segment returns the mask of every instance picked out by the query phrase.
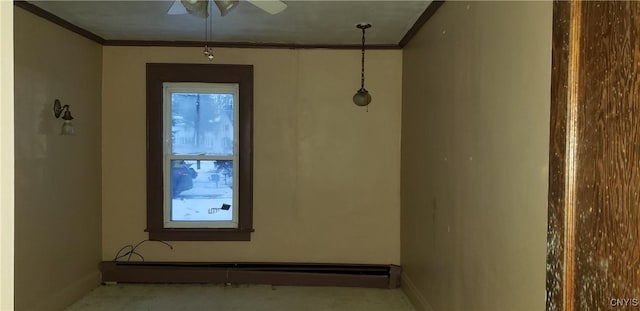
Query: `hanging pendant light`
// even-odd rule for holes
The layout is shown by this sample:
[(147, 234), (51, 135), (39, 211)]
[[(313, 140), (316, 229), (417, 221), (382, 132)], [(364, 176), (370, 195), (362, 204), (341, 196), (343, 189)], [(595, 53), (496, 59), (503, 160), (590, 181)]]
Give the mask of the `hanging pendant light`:
[(355, 27), (362, 30), (362, 47), (361, 70), (361, 87), (356, 93), (353, 97), (353, 102), (358, 106), (365, 106), (369, 105), (372, 99), (371, 96), (364, 86), (365, 76), (365, 30), (371, 27), (371, 24), (359, 24)]

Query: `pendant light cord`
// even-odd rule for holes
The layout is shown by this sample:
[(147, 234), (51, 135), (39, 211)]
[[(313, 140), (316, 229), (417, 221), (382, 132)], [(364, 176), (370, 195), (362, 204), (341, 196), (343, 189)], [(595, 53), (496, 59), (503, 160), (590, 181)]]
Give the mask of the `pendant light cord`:
[(366, 25), (362, 27), (360, 27), (362, 30), (362, 50), (361, 69), (361, 89), (364, 89), (365, 77), (365, 29), (367, 28)]

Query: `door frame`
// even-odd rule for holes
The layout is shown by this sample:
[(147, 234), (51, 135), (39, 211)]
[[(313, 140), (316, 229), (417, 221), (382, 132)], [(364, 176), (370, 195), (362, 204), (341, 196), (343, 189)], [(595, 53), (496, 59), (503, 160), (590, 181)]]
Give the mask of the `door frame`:
[(546, 310), (573, 310), (575, 240), (576, 184), (576, 132), (578, 96), (577, 82), (579, 65), (581, 1), (554, 1), (553, 8), (552, 69), (551, 89), (549, 171), (549, 181), (547, 247)]

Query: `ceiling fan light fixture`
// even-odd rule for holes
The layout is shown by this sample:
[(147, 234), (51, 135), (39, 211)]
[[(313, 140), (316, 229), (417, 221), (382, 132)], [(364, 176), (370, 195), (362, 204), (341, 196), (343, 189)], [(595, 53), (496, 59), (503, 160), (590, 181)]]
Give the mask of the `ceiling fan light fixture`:
[(214, 0), (214, 2), (218, 8), (220, 12), (221, 16), (225, 16), (234, 8), (239, 4), (239, 0)]

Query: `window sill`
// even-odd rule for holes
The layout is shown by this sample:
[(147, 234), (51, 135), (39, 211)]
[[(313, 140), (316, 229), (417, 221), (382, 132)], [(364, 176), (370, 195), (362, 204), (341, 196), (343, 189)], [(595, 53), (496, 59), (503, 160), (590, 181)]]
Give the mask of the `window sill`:
[(255, 229), (204, 229), (200, 228), (194, 229), (178, 228), (180, 229), (144, 230), (149, 233), (149, 239), (153, 240), (172, 241), (251, 241), (251, 234)]

